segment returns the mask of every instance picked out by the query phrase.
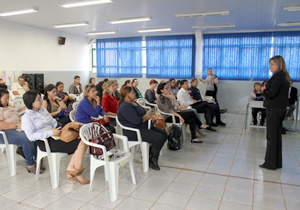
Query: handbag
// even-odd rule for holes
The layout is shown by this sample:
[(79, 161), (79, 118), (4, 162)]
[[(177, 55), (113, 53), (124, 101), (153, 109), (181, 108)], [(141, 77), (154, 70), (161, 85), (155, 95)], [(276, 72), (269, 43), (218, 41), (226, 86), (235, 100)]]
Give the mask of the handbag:
[(75, 121), (67, 124), (63, 127), (61, 132), (60, 139), (61, 140), (67, 143), (79, 138), (79, 131), (82, 125), (79, 122)]
[(94, 123), (98, 123), (105, 126), (106, 124), (107, 126), (110, 122), (110, 117), (108, 121), (106, 121), (103, 119), (92, 119), (93, 124)]
[(156, 117), (155, 122), (155, 126), (158, 128), (165, 130), (167, 127), (165, 120), (163, 115), (161, 115), (157, 114)]
[[(114, 147), (116, 146), (116, 145), (112, 132), (108, 131), (104, 126), (97, 122), (93, 122), (92, 125), (91, 131), (92, 135), (92, 139), (88, 140), (92, 143), (93, 143), (105, 146), (107, 151), (108, 151)], [(103, 153), (102, 149), (96, 147), (90, 146), (90, 154), (93, 155), (102, 155)], [(100, 128), (99, 130), (95, 128), (95, 125), (99, 126)]]

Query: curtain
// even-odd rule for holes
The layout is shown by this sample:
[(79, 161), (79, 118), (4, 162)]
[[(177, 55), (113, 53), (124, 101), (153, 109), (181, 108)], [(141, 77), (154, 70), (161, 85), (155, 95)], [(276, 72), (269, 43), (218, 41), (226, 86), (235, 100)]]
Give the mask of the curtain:
[(195, 35), (177, 35), (175, 36), (152, 36), (146, 37), (146, 49), (147, 69), (146, 78), (190, 78), (194, 77), (195, 73)]
[(214, 73), (218, 76), (219, 79), (238, 80), (263, 80), (269, 78), (269, 74), (268, 61), (271, 56), (272, 32), (263, 32), (261, 33), (245, 33), (223, 34), (204, 34), (203, 39), (203, 78), (207, 77), (207, 72), (208, 68), (212, 68)]
[(286, 67), (291, 77), (294, 81), (300, 81), (300, 32), (298, 31), (287, 31), (285, 32), (273, 32), (273, 56), (277, 55), (281, 55), (284, 59), (286, 63)]
[(127, 38), (122, 38), (100, 39), (96, 39), (97, 63), (97, 76), (100, 77), (136, 77), (134, 78), (142, 77), (142, 37), (129, 37)]

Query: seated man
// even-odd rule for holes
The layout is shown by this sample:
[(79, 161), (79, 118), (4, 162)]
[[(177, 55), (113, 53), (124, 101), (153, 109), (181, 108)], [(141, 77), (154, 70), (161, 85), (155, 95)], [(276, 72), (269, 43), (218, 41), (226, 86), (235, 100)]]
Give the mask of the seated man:
[[(195, 78), (193, 78), (191, 82), (191, 88), (189, 89), (189, 93), (192, 99), (199, 101), (203, 101), (200, 91), (197, 87), (198, 85), (198, 80)], [(220, 108), (219, 110), (218, 102), (214, 103), (207, 103), (207, 105), (213, 112), (211, 113), (215, 113), (216, 119), (216, 123), (214, 124), (224, 126), (227, 125), (221, 121)], [(213, 115), (212, 118), (213, 120)]]
[(80, 82), (80, 78), (79, 76), (75, 76), (74, 78), (74, 82), (69, 88), (69, 94), (76, 94), (74, 95), (78, 96), (83, 92), (82, 89)]
[(289, 102), (289, 110), (287, 112), (285, 118), (286, 116), (287, 120), (292, 120), (293, 113), (295, 109), (295, 102), (296, 102), (298, 98), (297, 93), (297, 88), (293, 87), (292, 88), (293, 80), (291, 80), (290, 85), (289, 96), (288, 94)]
[(177, 99), (179, 102), (181, 106), (185, 106), (186, 107), (190, 106), (195, 109), (196, 109), (198, 113), (204, 113), (205, 115), (206, 122), (209, 126), (209, 127), (205, 129), (209, 130), (214, 131), (217, 131), (210, 126), (215, 125), (212, 121), (212, 111), (207, 102), (203, 101), (199, 102), (196, 100), (191, 98), (188, 91), (188, 84), (187, 80), (181, 80), (181, 88), (178, 93), (177, 95)]
[(25, 93), (26, 92), (30, 90), (28, 86), (28, 83), (26, 82), (24, 77), (23, 76), (19, 76), (18, 81), (12, 84), (11, 89), (12, 93), (15, 95), (24, 95)]

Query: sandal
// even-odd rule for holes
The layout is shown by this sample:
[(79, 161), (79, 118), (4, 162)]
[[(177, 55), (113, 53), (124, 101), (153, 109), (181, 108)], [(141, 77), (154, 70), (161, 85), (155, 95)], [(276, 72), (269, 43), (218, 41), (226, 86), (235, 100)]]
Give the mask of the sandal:
[(201, 141), (198, 139), (193, 139), (192, 138), (191, 143), (203, 143), (203, 141)]
[[(26, 168), (29, 174), (30, 173), (36, 174), (36, 165), (32, 166), (34, 167), (30, 167), (26, 166)], [(40, 173), (41, 175), (44, 171), (45, 170), (40, 169)]]

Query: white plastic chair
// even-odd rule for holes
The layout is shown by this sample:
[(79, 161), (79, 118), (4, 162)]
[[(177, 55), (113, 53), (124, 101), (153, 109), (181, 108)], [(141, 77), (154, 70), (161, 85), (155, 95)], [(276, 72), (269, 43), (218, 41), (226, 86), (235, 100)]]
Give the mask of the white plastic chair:
[(132, 131), (136, 132), (138, 141), (130, 141), (130, 138), (128, 141), (129, 148), (134, 158), (134, 153), (135, 151), (133, 147), (138, 146), (140, 146), (142, 155), (143, 167), (143, 171), (146, 172), (149, 170), (149, 143), (145, 142), (142, 141), (141, 133), (139, 129), (138, 129), (127, 127), (123, 125), (119, 122), (118, 117), (116, 117), (116, 121), (119, 126), (123, 129)]
[(10, 174), (11, 176), (15, 176), (16, 174), (16, 153), (17, 145), (11, 144), (8, 143), (8, 140), (5, 132), (1, 131), (0, 130), (0, 135), (2, 135), (4, 142), (4, 144), (0, 144), (0, 148), (1, 148), (3, 153), (5, 147), (7, 155), (7, 157), (9, 168)]
[[(118, 197), (118, 188), (119, 168), (125, 165), (128, 161), (130, 169), (132, 181), (133, 184), (136, 184), (133, 163), (133, 157), (129, 150), (128, 144), (128, 140), (126, 136), (119, 135), (117, 134), (113, 134), (115, 138), (122, 140), (123, 144), (123, 151), (127, 153), (126, 156), (119, 158), (115, 160), (108, 160), (106, 148), (105, 146), (89, 142), (92, 137), (92, 122), (81, 127), (80, 132), (80, 136), (82, 141), (86, 144), (94, 147), (101, 148), (103, 152), (103, 160), (95, 158), (94, 155), (90, 155), (90, 187), (89, 191), (91, 192), (93, 189), (93, 183), (95, 172), (98, 167), (104, 166), (105, 176), (105, 180), (109, 182), (109, 188), (111, 201), (116, 201)], [(94, 125), (97, 132), (100, 133), (100, 126)]]
[(80, 95), (81, 96), (77, 96), (76, 98), (76, 102), (80, 102), (84, 97)]
[(76, 121), (76, 118), (77, 110), (76, 109), (72, 110), (69, 114), (69, 117), (71, 121), (71, 122)]
[(76, 97), (78, 97), (74, 94), (69, 94), (69, 96), (73, 98), (74, 101), (76, 101)]
[[(156, 111), (157, 109), (157, 105), (153, 103), (148, 102), (145, 98), (139, 98), (138, 100), (137, 98), (137, 103), (140, 105), (144, 108), (148, 110), (150, 109), (151, 111), (151, 108), (155, 108)], [(151, 106), (146, 106), (149, 105)]]
[(36, 175), (35, 179), (36, 181), (39, 180), (40, 169), (41, 159), (45, 157), (48, 157), (49, 166), (52, 188), (57, 188), (59, 185), (59, 178), (60, 160), (61, 158), (68, 155), (67, 153), (51, 152), (49, 144), (47, 139), (40, 139), (45, 142), (45, 147), (46, 151), (45, 152), (39, 149), (41, 148), (37, 147), (37, 156)]
[(73, 103), (72, 106), (73, 110), (76, 110), (80, 102), (78, 101), (77, 101)]

